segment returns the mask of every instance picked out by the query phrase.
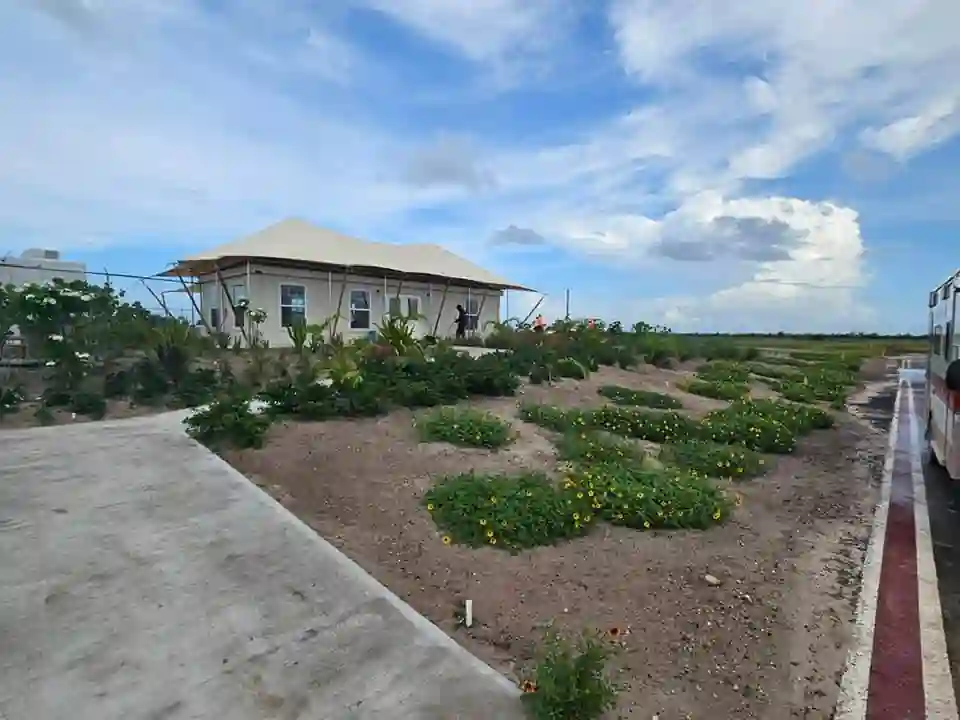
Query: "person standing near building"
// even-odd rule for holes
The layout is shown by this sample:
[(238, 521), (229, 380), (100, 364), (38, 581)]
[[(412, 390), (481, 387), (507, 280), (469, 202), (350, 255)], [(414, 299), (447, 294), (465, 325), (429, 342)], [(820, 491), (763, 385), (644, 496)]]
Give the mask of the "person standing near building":
[(465, 334), (467, 322), (467, 316), (465, 310), (462, 305), (458, 304), (456, 307), (457, 312), (456, 323), (456, 339), (465, 339)]

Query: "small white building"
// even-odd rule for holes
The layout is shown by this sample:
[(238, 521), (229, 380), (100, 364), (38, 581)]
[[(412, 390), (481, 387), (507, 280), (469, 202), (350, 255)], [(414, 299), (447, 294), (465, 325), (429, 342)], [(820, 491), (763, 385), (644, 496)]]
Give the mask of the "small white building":
[(483, 334), (489, 321), (499, 320), (501, 299), (507, 290), (530, 290), (496, 276), (435, 244), (398, 245), (363, 241), (314, 226), (300, 219), (287, 219), (249, 236), (180, 261), (162, 275), (194, 278), (192, 288), (205, 324), (213, 331), (243, 337), (244, 315), (232, 309), (246, 299), (249, 309), (262, 309), (268, 315), (259, 332), (272, 348), (291, 345), (286, 328), (296, 322), (319, 323), (337, 315), (333, 329), (347, 339), (369, 336), (388, 312), (419, 315), (415, 328), (417, 335), (453, 336), (457, 305), (463, 305), (468, 317), (468, 333)]
[(66, 281), (79, 280), (86, 280), (86, 268), (85, 263), (62, 260), (59, 251), (48, 249), (27, 249), (18, 256), (9, 255), (0, 257), (0, 286), (12, 285), (21, 286), (27, 283), (42, 284), (59, 278)]

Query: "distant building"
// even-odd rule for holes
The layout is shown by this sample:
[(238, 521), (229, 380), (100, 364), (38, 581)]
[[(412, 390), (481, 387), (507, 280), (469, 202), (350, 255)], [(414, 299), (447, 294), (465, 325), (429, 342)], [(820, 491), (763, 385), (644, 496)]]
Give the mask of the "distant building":
[(86, 264), (79, 262), (62, 260), (59, 251), (47, 249), (29, 249), (22, 252), (20, 256), (0, 256), (0, 285), (12, 284), (18, 286), (28, 283), (41, 284), (57, 278), (68, 280), (86, 280)]
[(297, 322), (319, 323), (335, 315), (343, 319), (335, 328), (347, 338), (368, 337), (388, 313), (415, 317), (413, 332), (418, 336), (449, 336), (456, 319), (458, 305), (465, 309), (466, 331), (479, 334), (488, 333), (488, 322), (499, 319), (501, 298), (508, 289), (530, 291), (436, 245), (375, 243), (345, 236), (296, 219), (286, 219), (255, 234), (183, 260), (160, 275), (196, 278), (201, 310), (210, 328), (238, 337), (244, 324), (241, 307), (266, 310), (267, 318), (259, 329), (272, 348), (292, 345), (286, 328)]
[[(0, 286), (13, 285), (18, 287), (27, 283), (42, 284), (57, 278), (67, 280), (86, 280), (86, 264), (79, 262), (62, 260), (59, 251), (46, 249), (29, 249), (22, 252), (20, 256), (0, 256)], [(10, 332), (4, 343), (0, 341), (3, 356), (13, 355), (22, 358), (24, 347), (18, 328), (15, 324), (12, 328), (0, 328), (0, 333)]]

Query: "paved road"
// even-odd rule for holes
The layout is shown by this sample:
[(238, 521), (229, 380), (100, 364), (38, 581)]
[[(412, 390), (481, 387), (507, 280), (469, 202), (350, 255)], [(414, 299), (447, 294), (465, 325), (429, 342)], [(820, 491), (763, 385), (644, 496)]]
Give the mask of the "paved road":
[(188, 439), (175, 416), (0, 433), (0, 720), (293, 720), (297, 718), (412, 720), (520, 718), (517, 689), (426, 621), (221, 460)]

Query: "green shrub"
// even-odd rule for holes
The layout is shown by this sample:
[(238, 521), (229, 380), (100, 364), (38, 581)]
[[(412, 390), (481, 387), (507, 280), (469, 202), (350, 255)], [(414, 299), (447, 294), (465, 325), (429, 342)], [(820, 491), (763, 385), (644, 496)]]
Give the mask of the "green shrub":
[(523, 421), (532, 423), (551, 430), (562, 433), (574, 430), (581, 430), (587, 426), (587, 417), (584, 412), (574, 409), (563, 409), (555, 406), (543, 405), (532, 403), (525, 403), (520, 406), (518, 413)]
[(530, 369), (529, 378), (531, 384), (539, 385), (552, 380), (552, 376), (549, 367), (542, 365), (535, 365)]
[(730, 401), (738, 399), (748, 394), (750, 389), (744, 384), (733, 382), (720, 382), (695, 379), (681, 385), (682, 389), (689, 393), (711, 398)]
[(416, 420), (416, 424), (423, 442), (445, 442), (460, 446), (492, 448), (499, 448), (511, 442), (513, 438), (513, 430), (510, 424), (491, 414), (470, 409), (440, 408)]
[(615, 385), (605, 385), (598, 389), (600, 394), (618, 404), (623, 405), (643, 406), (661, 409), (676, 409), (682, 407), (682, 402), (666, 394), (651, 391), (637, 390)]
[(706, 476), (680, 468), (647, 469), (634, 464), (612, 463), (576, 465), (562, 488), (569, 507), (579, 519), (600, 517), (610, 523), (640, 529), (667, 528), (675, 529), (684, 528), (703, 529), (723, 521), (729, 514), (731, 506), (725, 495)]
[(796, 435), (783, 422), (748, 405), (710, 412), (701, 422), (702, 439), (724, 444), (737, 445), (761, 452), (783, 454), (792, 453), (796, 446)]
[(606, 665), (615, 648), (608, 639), (599, 636), (583, 634), (576, 642), (568, 642), (558, 635), (551, 635), (545, 644), (531, 678), (522, 684), (524, 709), (533, 720), (595, 720), (614, 707), (619, 687), (606, 678)]
[(573, 431), (567, 431), (556, 440), (559, 460), (590, 463), (595, 462), (612, 462), (637, 460), (642, 454), (633, 443), (613, 438), (606, 437), (596, 432), (588, 431), (577, 432)]
[(752, 415), (762, 415), (773, 419), (781, 423), (797, 435), (804, 435), (814, 430), (832, 428), (835, 423), (834, 417), (829, 413), (817, 407), (774, 400), (745, 399), (732, 404), (730, 410)]
[(424, 503), (433, 520), (444, 534), (444, 543), (454, 542), (474, 547), (489, 545), (515, 553), (523, 549), (553, 544), (560, 540), (584, 535), (590, 529), (592, 520), (569, 510), (564, 498), (545, 475), (538, 473), (527, 473), (516, 475), (484, 475), (466, 473), (443, 478), (425, 494)]
[(747, 366), (737, 363), (718, 361), (714, 361), (700, 365), (697, 369), (696, 373), (698, 378), (702, 380), (718, 383), (745, 383), (749, 381), (750, 375), (750, 371)]
[(189, 435), (202, 444), (213, 449), (228, 447), (243, 448), (262, 447), (266, 433), (270, 425), (270, 417), (253, 412), (249, 405), (250, 398), (238, 393), (215, 401), (208, 407), (195, 413), (184, 420)]
[(571, 357), (566, 357), (557, 361), (555, 368), (557, 376), (578, 379), (585, 379), (589, 373), (589, 369), (580, 361)]
[(85, 415), (95, 420), (102, 419), (106, 414), (107, 407), (106, 400), (103, 395), (91, 392), (81, 392), (79, 391), (73, 394), (70, 405), (71, 411), (79, 415)]
[(17, 412), (24, 400), (23, 391), (19, 384), (11, 383), (7, 385), (0, 385), (0, 420), (6, 415)]
[(759, 453), (743, 447), (693, 440), (689, 440), (669, 445), (664, 445), (661, 451), (660, 458), (665, 461), (710, 477), (731, 478), (737, 480), (747, 479), (760, 475), (768, 469), (766, 461)]
[(606, 430), (618, 435), (662, 443), (689, 437), (697, 432), (697, 423), (684, 415), (672, 411), (660, 412), (613, 406), (605, 406), (585, 413), (584, 424), (593, 428)]

